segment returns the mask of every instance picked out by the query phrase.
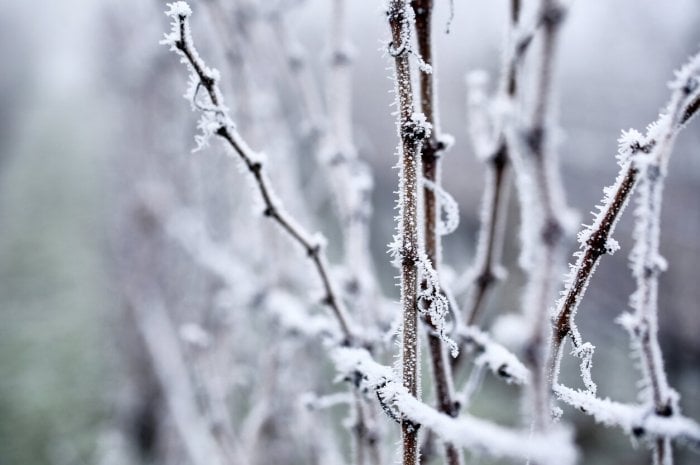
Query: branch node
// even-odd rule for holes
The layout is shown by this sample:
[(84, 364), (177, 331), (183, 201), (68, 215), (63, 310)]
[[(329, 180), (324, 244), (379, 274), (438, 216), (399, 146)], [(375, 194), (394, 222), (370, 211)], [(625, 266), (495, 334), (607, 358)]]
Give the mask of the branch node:
[(563, 236), (563, 228), (560, 223), (556, 218), (550, 217), (546, 219), (546, 220), (541, 232), (543, 242), (548, 246), (552, 247), (557, 245)]
[(542, 14), (542, 21), (544, 26), (550, 28), (555, 27), (563, 21), (566, 15), (566, 9), (561, 5), (556, 2), (552, 2), (552, 4), (545, 8)]
[(525, 138), (527, 144), (532, 154), (537, 155), (542, 154), (542, 147), (544, 143), (545, 135), (545, 130), (542, 126), (537, 126), (532, 128), (526, 133)]
[(316, 258), (318, 257), (321, 250), (321, 245), (319, 244), (313, 244), (315, 245), (310, 245), (307, 249), (307, 255), (312, 258)]
[(655, 409), (656, 416), (657, 415), (663, 417), (670, 417), (674, 414), (672, 405), (669, 403), (667, 403)]
[(401, 127), (403, 138), (414, 143), (418, 143), (424, 141), (430, 136), (432, 129), (432, 125), (427, 120), (423, 113), (416, 112), (412, 114), (410, 119), (404, 122)]

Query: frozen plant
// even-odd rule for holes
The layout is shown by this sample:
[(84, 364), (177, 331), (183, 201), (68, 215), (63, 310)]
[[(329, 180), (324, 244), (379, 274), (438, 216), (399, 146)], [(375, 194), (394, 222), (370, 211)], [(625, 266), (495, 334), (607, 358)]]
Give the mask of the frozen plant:
[[(370, 248), (373, 175), (362, 160), (352, 116), (352, 61), (347, 0), (334, 0), (330, 6), (327, 60), (317, 83), (312, 59), (295, 36), (287, 15), (304, 4), (296, 1), (208, 0), (199, 4), (214, 28), (200, 31), (191, 7), (183, 1), (167, 4), (171, 28), (162, 42), (177, 55), (189, 74), (185, 96), (197, 117), (194, 149), (203, 151), (190, 166), (203, 172), (183, 180), (142, 178), (128, 209), (128, 229), (144, 250), (126, 250), (116, 273), (148, 359), (137, 365), (162, 398), (143, 418), (156, 417), (169, 455), (153, 462), (202, 464), (313, 463), (377, 465), (393, 462), (397, 441), (402, 465), (439, 462), (460, 465), (480, 456), (517, 463), (571, 465), (581, 462), (574, 427), (561, 419), (558, 404), (571, 405), (606, 426), (618, 427), (635, 439), (649, 440), (656, 465), (672, 464), (673, 444), (700, 445), (700, 425), (681, 414), (679, 394), (669, 386), (657, 335), (658, 276), (666, 265), (659, 253), (661, 194), (674, 139), (700, 107), (699, 58), (692, 58), (673, 81), (671, 103), (646, 133), (624, 132), (620, 140), (620, 173), (588, 225), (578, 235), (578, 247), (568, 274), (562, 272), (572, 217), (566, 205), (555, 140), (557, 47), (569, 3), (541, 0), (529, 11), (520, 0), (512, 0), (502, 69), (492, 92), (484, 72), (469, 73), (467, 95), (468, 135), (486, 174), (474, 258), (454, 273), (442, 254), (442, 239), (459, 228), (460, 207), (443, 185), (441, 171), (454, 139), (442, 131), (438, 105), (434, 2), (430, 0), (388, 0), (384, 7), (390, 38), (384, 49), (393, 69), (396, 134), (398, 166), (395, 235), (390, 248), (398, 273), (399, 297), (382, 291), (381, 276)], [(637, 289), (631, 300), (633, 311), (618, 320), (629, 330), (644, 380), (638, 403), (622, 403), (600, 396), (592, 368), (596, 349), (575, 326), (576, 313), (600, 259), (621, 249), (611, 234), (635, 191), (639, 200), (631, 261)], [(507, 277), (502, 257), (512, 181), (520, 208), (519, 251), (526, 282), (519, 296), (520, 316), (506, 315), (493, 330), (486, 326), (489, 297)], [(509, 427), (475, 414), (479, 389), (488, 376), (497, 379), (518, 395), (522, 417)], [(563, 385), (558, 374), (562, 359), (569, 354), (579, 361), (582, 390)], [(239, 165), (238, 173), (216, 156), (216, 140)], [(185, 121), (162, 122), (164, 131), (182, 130)], [(331, 220), (323, 217), (320, 198), (330, 198)], [(207, 65), (223, 58), (224, 73)], [(329, 225), (330, 234), (311, 233)], [(153, 74), (168, 77), (160, 67)], [(201, 282), (184, 284), (202, 275)]]

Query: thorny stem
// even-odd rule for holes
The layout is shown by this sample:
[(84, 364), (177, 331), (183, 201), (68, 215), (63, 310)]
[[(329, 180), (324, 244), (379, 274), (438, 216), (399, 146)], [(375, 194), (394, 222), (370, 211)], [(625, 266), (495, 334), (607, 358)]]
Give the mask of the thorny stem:
[[(432, 127), (431, 135), (421, 147), (421, 161), (423, 177), (435, 186), (440, 186), (440, 156), (446, 145), (439, 138), (439, 131), (435, 97), (435, 82), (433, 77), (435, 73), (432, 45), (432, 22), (433, 0), (412, 0), (412, 7), (415, 13), (415, 28), (419, 55), (425, 64), (431, 67), (431, 72), (421, 72), (419, 81), (421, 110)], [(425, 318), (429, 327), (428, 336), (428, 344), (438, 408), (438, 410), (450, 416), (457, 416), (457, 406), (454, 399), (454, 388), (452, 380), (451, 365), (446, 359), (446, 349), (442, 338), (435, 332), (432, 324)], [(437, 229), (439, 210), (435, 189), (423, 187), (424, 209), (424, 244), (426, 256), (437, 273), (441, 260), (441, 241)], [(462, 461), (461, 452), (452, 443), (445, 443), (445, 453), (448, 465), (460, 465)]]
[[(401, 181), (399, 189), (401, 214), (399, 227), (401, 270), (401, 303), (403, 314), (402, 359), (402, 372), (403, 385), (411, 396), (418, 397), (419, 369), (417, 284), (418, 236), (418, 172), (420, 147), (422, 139), (426, 135), (417, 128), (414, 119), (414, 110), (409, 57), (410, 37), (409, 5), (407, 0), (390, 0), (387, 13), (392, 39), (388, 52), (394, 57), (396, 89), (398, 96), (398, 119), (397, 124), (401, 141), (400, 159)], [(403, 465), (416, 465), (419, 453), (418, 434), (418, 426), (406, 418), (402, 418), (401, 422), (403, 449)]]
[[(268, 178), (264, 171), (264, 166), (253, 151), (242, 138), (230, 122), (221, 122), (215, 134), (225, 140), (244, 163), (248, 170), (252, 174), (265, 207), (264, 214), (276, 222), (292, 239), (303, 247), (316, 269), (326, 294), (323, 301), (332, 311), (345, 338), (345, 343), (350, 345), (358, 343), (357, 337), (353, 332), (345, 306), (340, 298), (329, 272), (325, 254), (321, 245), (313, 242), (307, 232), (283, 209), (280, 201), (276, 199)], [(189, 34), (189, 23), (187, 15), (178, 15), (179, 37), (172, 44), (181, 53), (199, 79), (201, 87), (205, 89), (216, 112), (223, 112), (223, 103), (217, 80), (208, 69), (195, 50)]]

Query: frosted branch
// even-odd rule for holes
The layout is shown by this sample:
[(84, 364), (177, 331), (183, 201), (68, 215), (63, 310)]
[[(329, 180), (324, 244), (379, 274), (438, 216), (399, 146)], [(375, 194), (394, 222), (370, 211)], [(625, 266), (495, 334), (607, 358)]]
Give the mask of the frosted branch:
[[(453, 358), (457, 353), (457, 344), (446, 335), (444, 315), (450, 307), (447, 297), (440, 288), (438, 275), (441, 264), (442, 245), (441, 236), (451, 233), (458, 227), (459, 215), (457, 203), (441, 186), (441, 158), (449, 144), (448, 137), (441, 134), (437, 101), (436, 70), (433, 53), (432, 21), (434, 0), (412, 0), (411, 5), (415, 15), (414, 25), (419, 58), (419, 68), (420, 108), (426, 122), (432, 129), (429, 136), (420, 147), (422, 174), (424, 256), (419, 264), (424, 270), (421, 279), (421, 294), (434, 295), (429, 304), (437, 318), (430, 316), (428, 328), (428, 345), (438, 408), (443, 413), (454, 417), (458, 410), (454, 397), (454, 388), (450, 363), (446, 358), (446, 348), (449, 347)], [(447, 465), (462, 465), (462, 458), (455, 446), (449, 442), (444, 445)], [(422, 457), (428, 462), (430, 457)]]
[(559, 400), (594, 418), (597, 422), (609, 427), (619, 427), (627, 434), (636, 439), (649, 438), (664, 438), (676, 440), (689, 445), (694, 448), (700, 447), (700, 425), (695, 421), (677, 413), (671, 416), (664, 416), (656, 413), (653, 407), (648, 405), (625, 404), (613, 401), (607, 398), (603, 399), (584, 391), (574, 389), (557, 384), (554, 388), (554, 393)]
[(187, 65), (195, 91), (185, 96), (196, 102), (197, 91), (200, 87), (206, 90), (211, 110), (203, 111), (199, 126), (203, 132), (198, 141), (198, 147), (205, 145), (211, 135), (216, 135), (223, 139), (240, 159), (253, 177), (265, 206), (264, 215), (272, 219), (296, 242), (302, 246), (313, 263), (322, 282), (326, 295), (323, 301), (332, 311), (348, 343), (355, 343), (357, 338), (351, 326), (345, 305), (340, 298), (329, 272), (323, 246), (296, 221), (283, 207), (281, 202), (276, 196), (266, 173), (262, 157), (251, 149), (238, 133), (229, 117), (218, 85), (219, 73), (207, 67), (194, 46), (190, 31), (189, 18), (191, 11), (186, 2), (176, 2), (168, 5), (169, 9), (166, 13), (172, 20), (171, 31), (162, 42), (181, 57), (181, 62)]
[(513, 354), (504, 347), (492, 340), (490, 336), (473, 325), (468, 327), (461, 328), (458, 333), (459, 339), (465, 350), (476, 354), (475, 364), (478, 366), (484, 366), (495, 375), (505, 380), (509, 383), (520, 384), (528, 384), (530, 376), (529, 371), (521, 361)]
[[(688, 106), (692, 105), (700, 95), (700, 54), (679, 71), (670, 86), (674, 91), (674, 96), (666, 113), (647, 132), (657, 141), (648, 157), (644, 157), (638, 162), (639, 170), (638, 206), (635, 212), (636, 219), (634, 232), (635, 244), (630, 255), (631, 268), (638, 287), (630, 300), (635, 311), (633, 315), (627, 315), (623, 320), (642, 362), (644, 392), (653, 404), (657, 415), (669, 416), (678, 410), (678, 394), (670, 388), (666, 375), (661, 350), (658, 339), (658, 282), (660, 273), (666, 270), (666, 263), (659, 251), (662, 197), (668, 162), (678, 133), (677, 129), (682, 123)], [(671, 441), (658, 439), (654, 446), (654, 463), (658, 465), (671, 465), (673, 461)]]
[(525, 34), (526, 39), (518, 39), (522, 27), (520, 23), (521, 4), (519, 0), (511, 2), (511, 17), (509, 42), (504, 55), (504, 66), (501, 74), (498, 93), (490, 100), (485, 90), (489, 77), (483, 72), (473, 72), (467, 78), (467, 89), (468, 93), (467, 108), (470, 137), (477, 157), (485, 163), (487, 171), (486, 176), (486, 185), (481, 202), (480, 226), (474, 264), (465, 274), (467, 288), (469, 292), (465, 307), (467, 324), (474, 324), (484, 308), (489, 291), (506, 276), (505, 268), (500, 264), (503, 245), (503, 240), (510, 189), (510, 160), (512, 149), (506, 133), (507, 116), (517, 97), (519, 64), (531, 42), (537, 27), (532, 28), (529, 34)]
[[(399, 190), (399, 214), (397, 220), (397, 241), (399, 245), (401, 301), (403, 320), (401, 347), (402, 379), (404, 388), (413, 396), (419, 396), (420, 363), (418, 324), (418, 274), (419, 244), (418, 229), (419, 171), (421, 144), (430, 134), (430, 127), (423, 115), (416, 112), (414, 107), (409, 50), (411, 39), (410, 34), (413, 18), (412, 11), (407, 0), (390, 0), (387, 6), (387, 14), (392, 40), (389, 46), (389, 54), (394, 58), (395, 80), (395, 89), (397, 96), (398, 112), (396, 125), (400, 139), (399, 152), (400, 159)], [(419, 455), (418, 432), (411, 421), (401, 420), (404, 465), (415, 465)]]
[[(634, 130), (624, 131), (619, 140), (618, 161), (620, 169), (614, 184), (604, 189), (604, 196), (600, 205), (596, 207), (592, 223), (588, 225), (578, 234), (579, 250), (573, 254), (576, 259), (564, 281), (564, 289), (556, 305), (555, 321), (550, 352), (550, 370), (552, 382), (556, 385), (562, 352), (562, 343), (568, 335), (576, 348), (583, 343), (574, 321), (577, 310), (600, 260), (604, 255), (614, 253), (619, 247), (612, 237), (615, 228), (619, 219), (628, 203), (631, 194), (637, 185), (648, 159), (662, 152), (667, 154), (668, 146), (660, 152), (656, 148), (663, 140), (672, 141), (687, 122), (698, 111), (698, 89), (687, 93), (682, 86), (679, 90), (677, 80), (673, 95), (665, 111), (656, 122), (649, 125), (646, 136)], [(686, 65), (683, 69), (688, 78), (698, 71)], [(690, 60), (690, 64), (697, 63), (698, 55)], [(667, 146), (668, 142), (661, 144)]]

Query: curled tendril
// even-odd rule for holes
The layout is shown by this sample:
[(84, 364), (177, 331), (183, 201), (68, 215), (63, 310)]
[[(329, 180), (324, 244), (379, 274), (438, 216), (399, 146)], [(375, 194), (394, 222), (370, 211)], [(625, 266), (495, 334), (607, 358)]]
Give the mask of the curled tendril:
[(393, 57), (397, 57), (406, 52), (407, 48), (405, 42), (401, 41), (403, 42), (398, 46), (400, 47), (394, 47), (394, 44), (392, 40), (388, 45), (387, 48), (388, 53)]

